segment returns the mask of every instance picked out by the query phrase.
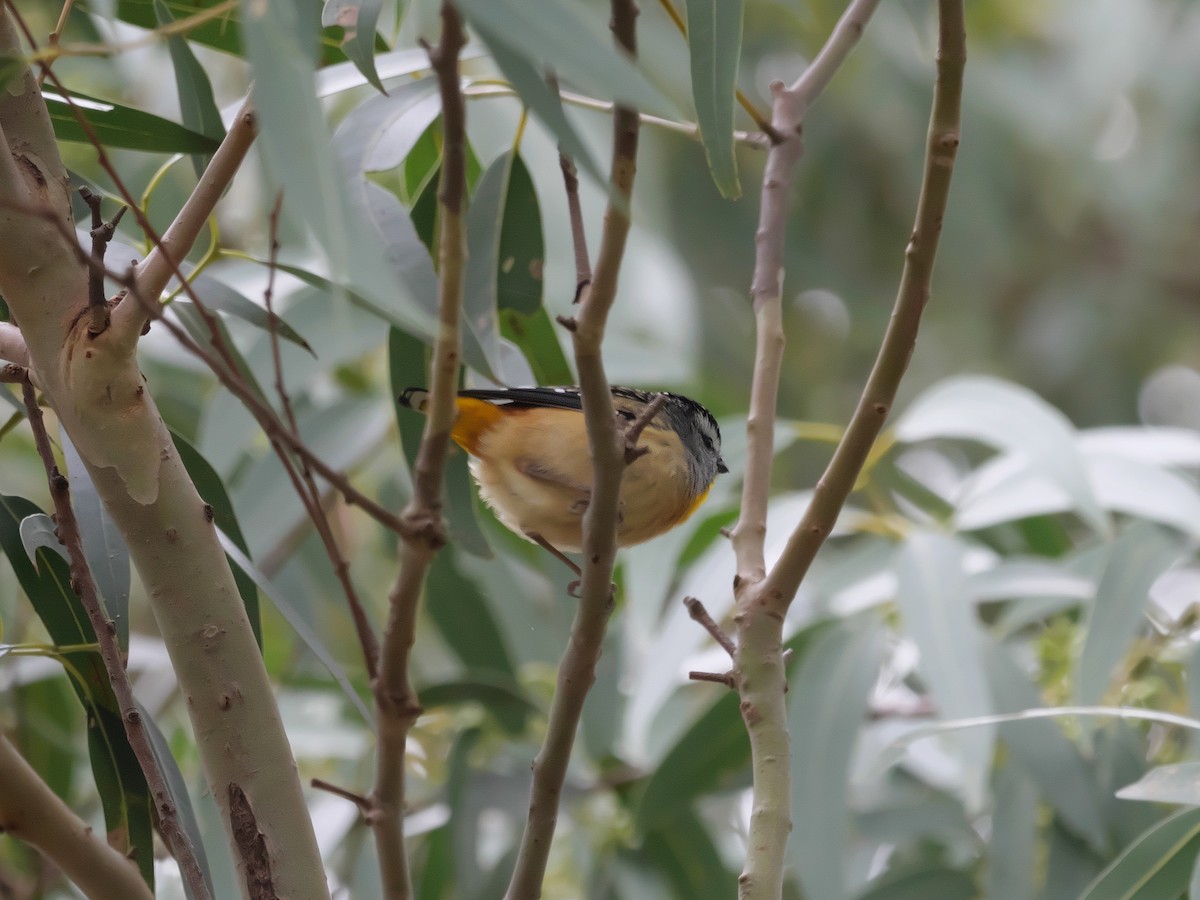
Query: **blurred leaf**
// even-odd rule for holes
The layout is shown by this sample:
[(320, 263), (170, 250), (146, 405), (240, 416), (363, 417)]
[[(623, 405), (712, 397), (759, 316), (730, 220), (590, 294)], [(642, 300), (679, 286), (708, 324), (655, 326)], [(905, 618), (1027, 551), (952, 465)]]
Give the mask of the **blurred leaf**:
[(467, 227), (468, 257), (464, 277), (463, 317), (468, 333), (478, 345), (496, 376), (505, 384), (528, 384), (533, 377), (523, 359), (517, 360), (505, 354), (499, 331), (498, 312), (498, 292), (503, 263), (500, 257), (501, 232), (506, 216), (506, 201), (511, 195), (509, 188), (516, 157), (511, 151), (500, 155), (484, 172), (471, 199)]
[(974, 880), (967, 874), (958, 870), (936, 865), (913, 865), (894, 871), (890, 871), (869, 886), (867, 890), (858, 895), (858, 900), (951, 900), (974, 900), (978, 895)]
[[(219, 141), (225, 137), (225, 130), (220, 113), (214, 100), (212, 87), (206, 72), (195, 56), (186, 38), (174, 33), (166, 39), (174, 69), (176, 85), (183, 125), (191, 130)], [(154, 0), (154, 13), (158, 26), (170, 25), (174, 19), (163, 0)], [(210, 158), (210, 154), (193, 154), (192, 161), (197, 179), (201, 177)]]
[(549, 4), (534, 0), (460, 0), (459, 6), (471, 25), (479, 32), (494, 53), (498, 43), (539, 67), (547, 67), (584, 87), (591, 95), (607, 100), (620, 101), (648, 112), (671, 116), (675, 106), (648, 81), (632, 60), (601, 33), (582, 5), (572, 0)]
[(740, 59), (742, 36), (742, 0), (686, 0), (687, 24), (693, 98), (706, 154), (715, 184), (726, 199), (733, 200), (741, 196), (741, 191), (734, 152), (733, 122), (737, 73)]
[(470, 703), (477, 703), (494, 716), (510, 735), (519, 733), (505, 724), (517, 721), (524, 722), (530, 714), (540, 714), (542, 710), (529, 700), (517, 682), (497, 675), (483, 672), (472, 672), (467, 679), (443, 682), (422, 687), (420, 694), (421, 703), (426, 709)]
[[(426, 608), (443, 638), (467, 669), (470, 677), (480, 674), (500, 675), (513, 684), (517, 684), (517, 674), (500, 628), (492, 614), (485, 596), (476, 583), (462, 574), (456, 566), (453, 549), (447, 546), (435, 558), (428, 575), (426, 594), (429, 599)], [(519, 734), (525, 727), (524, 709), (512, 714), (496, 709), (496, 714), (505, 730), (512, 734)]]
[(674, 896), (691, 900), (723, 900), (737, 894), (737, 876), (726, 868), (711, 836), (698, 816), (687, 809), (681, 809), (644, 836), (637, 858), (660, 871), (674, 890)]
[[(897, 558), (897, 600), (906, 630), (916, 644), (920, 654), (918, 669), (928, 684), (941, 718), (988, 715), (994, 709), (982, 665), (980, 635), (966, 588), (962, 547), (956, 539), (938, 532), (913, 530), (906, 539)], [(969, 810), (981, 808), (985, 784), (992, 760), (994, 729), (985, 726), (958, 740), (966, 771), (964, 787)]]
[(384, 87), (376, 70), (374, 51), (376, 28), (382, 6), (382, 0), (326, 0), (322, 13), (322, 26), (340, 26), (345, 31), (341, 49), (369, 83), (379, 91), (384, 93)]
[(243, 2), (243, 26), (255, 79), (256, 108), (261, 118), (259, 150), (285, 190), (284, 214), (313, 232), (327, 260), (331, 295), (365, 305), (401, 328), (429, 339), (435, 331), (432, 317), (390, 267), (382, 241), (350, 202), (344, 172), (335, 160), (320, 103), (311, 90), (298, 90), (297, 86), (313, 84), (314, 67), (308, 44), (309, 22), (303, 18), (305, 7), (277, 0), (260, 3)]
[[(374, 61), (376, 71), (381, 81), (399, 80), (401, 85), (407, 82), (407, 76), (428, 72), (430, 68), (428, 54), (423, 48), (417, 47), (381, 52), (377, 45)], [(316, 72), (317, 96), (324, 99), (363, 86), (368, 82), (353, 62), (347, 61), (325, 66)], [(469, 44), (460, 51), (460, 61), (465, 62), (485, 56), (484, 48), (477, 44)]]
[[(83, 719), (74, 696), (69, 676), (65, 678), (54, 676), (25, 681), (12, 686), (9, 706), (16, 729), (9, 732), (22, 755), (55, 793), (69, 806), (75, 805), (71, 790), (76, 778), (77, 746)], [(0, 645), (0, 659), (6, 654), (11, 645)]]
[(1200, 494), (1192, 482), (1172, 472), (1137, 461), (1107, 456), (1093, 456), (1087, 460), (1087, 470), (1098, 499), (1105, 508), (1174, 527), (1194, 538), (1200, 537)]
[[(192, 847), (199, 867), (211, 894), (213, 890), (212, 876), (204, 846), (200, 826), (187, 789), (187, 785), (167, 741), (150, 713), (139, 702), (138, 707), (156, 765), (166, 784), (168, 792), (175, 805), (179, 823)], [(184, 887), (188, 900), (195, 900), (189, 883), (185, 879)]]
[(1104, 867), (1106, 860), (1098, 856), (1081, 840), (1065, 829), (1054, 818), (1048, 830), (1048, 848), (1045, 880), (1040, 900), (1059, 900), (1063, 898), (1078, 898), (1087, 885), (1095, 878)]
[(1108, 517), (1099, 504), (1087, 479), (1082, 457), (1076, 445), (1074, 428), (1064, 415), (1027, 389), (997, 379), (979, 376), (964, 376), (946, 380), (923, 393), (897, 422), (894, 433), (901, 442), (913, 442), (939, 438), (952, 438), (972, 440), (1014, 454), (1020, 464), (1062, 490), (1085, 521), (1102, 534), (1110, 530)]
[(1200, 466), (1200, 433), (1188, 428), (1151, 427), (1145, 426), (1111, 426), (1084, 430), (1079, 433), (1078, 440), (1081, 450), (1088, 455), (1117, 457), (1156, 466)]
[(513, 50), (489, 28), (476, 23), (475, 28), (492, 53), (493, 59), (522, 101), (557, 139), (560, 150), (568, 155), (582, 171), (591, 177), (596, 185), (608, 192), (609, 183), (591, 151), (565, 113), (560, 96), (549, 84), (540, 68), (522, 54)]
[(1142, 619), (1144, 605), (1152, 583), (1177, 560), (1183, 551), (1182, 541), (1175, 535), (1147, 522), (1133, 522), (1113, 543), (1106, 568), (1100, 580), (1087, 622), (1085, 640), (1076, 671), (1073, 697), (1078, 703), (1088, 704), (1100, 701), (1108, 693), (1114, 673)]
[(1196, 806), (1200, 806), (1200, 761), (1159, 766), (1149, 771), (1140, 780), (1117, 791), (1116, 796), (1124, 800), (1138, 800)]
[(1181, 811), (1162, 820), (1121, 853), (1088, 887), (1079, 900), (1134, 900), (1138, 898), (1175, 898), (1187, 890), (1200, 845), (1200, 808)]
[[(224, 484), (215, 470), (199, 452), (179, 434), (172, 431), (172, 440), (182, 462), (200, 497), (212, 508), (216, 527), (234, 543), (242, 553), (249, 557), (249, 552), (235, 513)], [(261, 651), (263, 644), (261, 618), (257, 586), (251, 577), (230, 559), (231, 570), (257, 643)]]
[[(192, 288), (203, 303), (210, 309), (236, 317), (268, 333), (274, 328), (280, 337), (301, 347), (311, 354), (316, 355), (309, 343), (278, 314), (268, 312), (265, 307), (251, 300), (241, 293), (223, 282), (205, 274), (201, 274), (192, 280)], [(190, 302), (178, 297), (171, 303), (175, 304)]]
[[(61, 652), (59, 656), (70, 678), (71, 684), (86, 712), (89, 756), (110, 843), (122, 852), (131, 852), (146, 883), (153, 887), (153, 831), (151, 817), (152, 804), (140, 766), (126, 739), (123, 721), (103, 663), (96, 649)], [(19, 529), (23, 519), (43, 515), (36, 505), (21, 497), (0, 495), (0, 550), (8, 557), (12, 570), (53, 642), (62, 647), (96, 643), (95, 633), (79, 598), (72, 592), (68, 563), (56, 552), (38, 548), (36, 569), (26, 554)]]
[(354, 688), (342, 667), (335, 659), (321, 640), (291, 603), (262, 572), (258, 570), (238, 545), (227, 535), (218, 530), (218, 536), (224, 550), (233, 563), (252, 579), (262, 593), (268, 598), (304, 644), (332, 676), (356, 710), (360, 713), (369, 727), (374, 728), (374, 719), (371, 713)]
[[(1000, 735), (1015, 766), (1032, 779), (1045, 799), (1054, 807), (1061, 821), (1074, 833), (1086, 839), (1091, 848), (1106, 853), (1109, 841), (1103, 827), (1103, 817), (1098, 795), (1099, 787), (1090, 775), (1089, 766), (1078, 749), (1055, 723), (1047, 720), (1031, 720), (1000, 725)], [(1014, 713), (1043, 706), (1038, 689), (1017, 666), (1005, 648), (989, 641), (984, 644), (984, 659), (996, 708), (999, 713)]]
[(564, 353), (555, 328), (544, 308), (529, 315), (523, 315), (515, 310), (502, 308), (499, 312), (501, 335), (521, 349), (531, 368), (536, 383), (542, 385), (573, 385), (576, 380)]
[(496, 282), (497, 303), (499, 310), (512, 309), (525, 315), (531, 315), (543, 308), (543, 294), (544, 244), (541, 215), (534, 183), (525, 162), (518, 153), (511, 156), (511, 166), (502, 210), (497, 255), (498, 260)]
[(808, 900), (841, 900), (845, 895), (845, 860), (849, 842), (848, 775), (853, 752), (867, 709), (871, 689), (877, 679), (885, 634), (876, 616), (864, 616), (840, 622), (816, 635), (791, 681), (788, 703), (789, 728), (793, 736), (791, 805), (794, 831), (789, 843), (791, 862)]
[[(177, 21), (190, 18), (205, 10), (219, 5), (225, 0), (117, 0), (116, 15), (119, 20), (147, 29), (155, 29), (158, 23), (154, 7), (156, 2), (164, 2), (173, 19)], [(238, 9), (230, 9), (222, 15), (208, 18), (189, 26), (187, 33), (188, 40), (239, 56), (244, 53), (242, 27)], [(320, 36), (321, 62), (325, 64), (346, 62), (346, 55), (340, 48), (340, 28), (327, 28)], [(317, 23), (315, 7), (310, 7), (314, 29)], [(90, 7), (96, 0), (89, 0)]]
[(129, 600), (131, 573), (128, 546), (100, 500), (88, 471), (65, 430), (60, 428), (59, 439), (68, 472), (71, 502), (76, 518), (83, 551), (94, 583), (101, 597), (105, 611), (115, 625), (118, 644), (123, 653), (128, 653), (129, 637)]
[(74, 91), (70, 93), (71, 103), (57, 93), (46, 90), (43, 94), (56, 136), (63, 141), (90, 143), (90, 138), (77, 119), (72, 103), (82, 114), (99, 141), (109, 148), (121, 148), (160, 153), (188, 153), (211, 154), (219, 145), (219, 140), (158, 116)]
[(713, 792), (743, 782), (749, 757), (749, 744), (745, 726), (740, 715), (737, 694), (726, 690), (714, 704), (694, 723), (665, 756), (651, 775), (638, 805), (637, 824), (643, 834), (662, 827), (681, 811), (689, 807), (696, 796)]
[(983, 896), (1011, 900), (1033, 900), (1038, 848), (1038, 797), (1032, 782), (1022, 774), (1018, 766), (1009, 764), (998, 768), (993, 775), (992, 793), (994, 798), (991, 830)]
[(401, 166), (440, 115), (441, 105), (436, 80), (431, 77), (404, 83), (385, 96), (372, 96), (359, 105), (342, 120), (334, 134), (334, 146), (347, 173), (360, 178), (368, 173), (389, 171)]
[(224, 362), (227, 357), (231, 360), (236, 373), (246, 386), (261, 400), (269, 403), (253, 372), (242, 355), (224, 323), (220, 317), (213, 317), (213, 330), (219, 335), (221, 350), (217, 350), (218, 343), (213, 340), (213, 334), (201, 313), (189, 300), (176, 299), (170, 304), (169, 308), (186, 330), (193, 341), (210, 352), (217, 359)]

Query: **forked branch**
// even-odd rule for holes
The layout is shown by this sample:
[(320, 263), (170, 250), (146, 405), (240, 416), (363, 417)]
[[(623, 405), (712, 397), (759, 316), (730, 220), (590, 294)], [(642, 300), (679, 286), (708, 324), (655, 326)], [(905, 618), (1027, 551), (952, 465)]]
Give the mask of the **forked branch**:
[(441, 515), (445, 463), (456, 413), (455, 401), (461, 357), (460, 324), (466, 251), (466, 160), (465, 107), (459, 71), (459, 54), (466, 41), (462, 20), (451, 0), (442, 0), (442, 35), (438, 46), (427, 49), (441, 95), (444, 140), (439, 200), (439, 326), (432, 357), (425, 425), (413, 473), (413, 496), (402, 517), (406, 526), (400, 546), (400, 569), (389, 598), (389, 618), (384, 635), (379, 672), (374, 687), (378, 716), (376, 780), (366, 821), (373, 826), (386, 898), (407, 898), (413, 895), (403, 835), (405, 803), (405, 754), (408, 734), (421, 711), (416, 691), (409, 678), (409, 658), (414, 641), (419, 601), (429, 567), (446, 540)]

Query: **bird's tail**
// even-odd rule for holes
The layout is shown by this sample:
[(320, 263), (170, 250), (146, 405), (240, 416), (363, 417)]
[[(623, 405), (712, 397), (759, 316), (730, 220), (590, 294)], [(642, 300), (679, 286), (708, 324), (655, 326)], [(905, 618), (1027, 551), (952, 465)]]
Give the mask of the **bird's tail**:
[(429, 394), (425, 388), (409, 387), (404, 390), (398, 398), (398, 402), (401, 406), (421, 412), (425, 411)]

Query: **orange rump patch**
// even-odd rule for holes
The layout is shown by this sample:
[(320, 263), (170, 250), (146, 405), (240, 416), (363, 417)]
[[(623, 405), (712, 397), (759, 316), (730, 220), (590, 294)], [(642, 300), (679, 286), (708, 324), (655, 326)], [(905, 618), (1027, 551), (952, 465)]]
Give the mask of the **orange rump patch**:
[(456, 402), (458, 417), (450, 433), (453, 440), (471, 454), (477, 455), (479, 443), (483, 435), (498, 423), (506, 413), (495, 405), (487, 401), (474, 398), (457, 397)]

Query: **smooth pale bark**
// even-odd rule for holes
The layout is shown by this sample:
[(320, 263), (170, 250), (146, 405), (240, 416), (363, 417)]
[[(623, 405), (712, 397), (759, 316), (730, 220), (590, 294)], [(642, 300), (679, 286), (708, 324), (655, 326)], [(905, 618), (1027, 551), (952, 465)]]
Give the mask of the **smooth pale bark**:
[[(211, 791), (220, 806), (246, 896), (271, 896), (266, 887), (287, 898), (328, 898), (325, 876), (294, 763), (267, 675), (208, 508), (189, 479), (137, 365), (135, 333), (111, 328), (94, 338), (86, 332), (87, 268), (62, 231), (72, 228), (67, 179), (35, 78), (27, 68), (0, 94), (0, 288), (26, 341), (32, 376), (81, 455), (108, 510), (126, 540), (184, 693)], [(0, 54), (21, 52), (8, 11), (0, 19)]]

